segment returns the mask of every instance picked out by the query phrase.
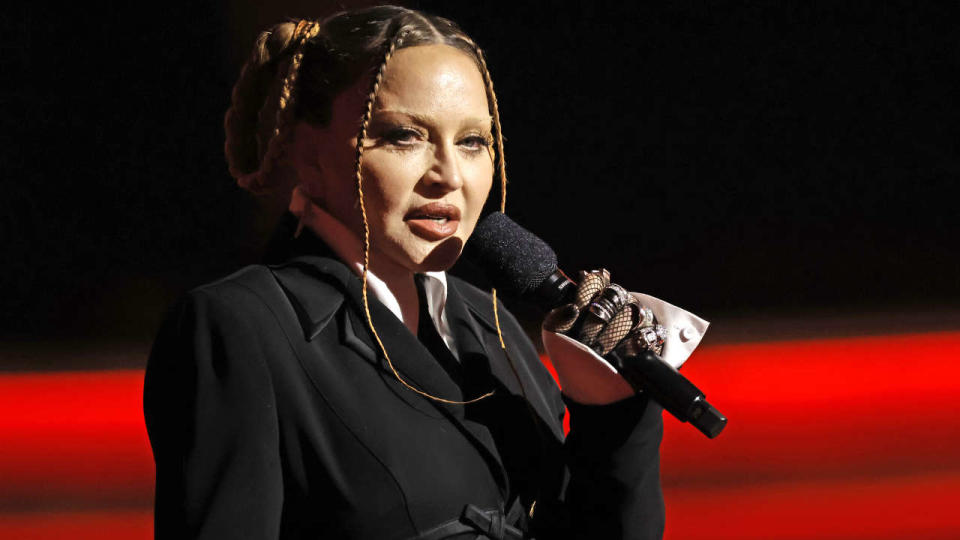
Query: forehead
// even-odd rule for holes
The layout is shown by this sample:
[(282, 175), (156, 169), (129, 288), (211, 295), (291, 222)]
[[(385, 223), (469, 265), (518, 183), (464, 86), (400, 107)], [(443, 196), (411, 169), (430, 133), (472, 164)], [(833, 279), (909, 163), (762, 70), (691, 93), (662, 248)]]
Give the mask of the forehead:
[(375, 105), (377, 109), (400, 109), (427, 115), (450, 115), (467, 116), (488, 119), (489, 115), (485, 81), (474, 60), (463, 51), (447, 45), (428, 45), (399, 49), (388, 62)]

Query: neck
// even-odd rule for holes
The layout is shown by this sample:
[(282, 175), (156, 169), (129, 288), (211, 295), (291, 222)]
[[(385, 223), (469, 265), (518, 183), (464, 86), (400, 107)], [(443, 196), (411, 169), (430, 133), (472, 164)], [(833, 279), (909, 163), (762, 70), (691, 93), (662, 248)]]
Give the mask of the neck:
[(370, 257), (370, 265), (369, 270), (375, 274), (389, 289), (394, 295), (399, 305), (404, 325), (416, 336), (418, 330), (419, 298), (413, 272), (396, 264), (381, 254), (371, 250)]

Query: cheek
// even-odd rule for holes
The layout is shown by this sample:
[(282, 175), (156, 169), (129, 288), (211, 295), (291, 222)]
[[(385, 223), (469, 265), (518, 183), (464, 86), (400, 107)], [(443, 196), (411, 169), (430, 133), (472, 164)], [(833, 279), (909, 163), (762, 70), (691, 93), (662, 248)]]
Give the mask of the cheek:
[(371, 207), (384, 214), (391, 214), (406, 211), (409, 200), (414, 191), (416, 185), (423, 173), (422, 159), (418, 159), (414, 156), (405, 156), (401, 154), (383, 153), (364, 160), (363, 175), (363, 185), (365, 194)]
[(494, 168), (492, 162), (485, 160), (477, 160), (477, 163), (470, 166), (464, 186), (465, 195), (467, 199), (467, 203), (471, 206), (470, 210), (479, 214), (480, 209), (485, 202), (492, 188)]
[(460, 236), (465, 241), (471, 236), (493, 185), (493, 165), (489, 162), (478, 161), (476, 164), (471, 166), (465, 180), (463, 191), (465, 203), (463, 219), (461, 225)]

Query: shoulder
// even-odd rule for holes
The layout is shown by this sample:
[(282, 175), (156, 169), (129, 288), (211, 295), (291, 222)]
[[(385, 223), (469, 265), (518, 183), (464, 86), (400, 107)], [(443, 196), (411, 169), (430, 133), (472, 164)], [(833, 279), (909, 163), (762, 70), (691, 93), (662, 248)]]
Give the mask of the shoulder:
[(276, 269), (269, 266), (257, 264), (247, 266), (228, 275), (198, 286), (182, 294), (166, 313), (157, 340), (182, 339), (226, 338), (237, 339), (249, 344), (256, 341), (274, 342), (298, 328), (300, 320), (292, 299), (281, 283), (281, 278)]
[(223, 277), (196, 287), (183, 294), (167, 313), (155, 337), (147, 363), (144, 400), (163, 400), (170, 388), (182, 388), (188, 394), (231, 386), (264, 396), (277, 366), (290, 356), (290, 336), (299, 335), (299, 326), (291, 308), (284, 304), (283, 295), (269, 267), (261, 265), (251, 265)]
[(194, 288), (187, 292), (181, 301), (190, 304), (199, 304), (223, 306), (232, 311), (247, 317), (259, 312), (273, 311), (293, 305), (298, 307), (302, 304), (337, 306), (343, 300), (344, 289), (327, 269), (311, 260), (296, 259), (275, 265), (249, 265), (229, 275)]
[(275, 280), (270, 268), (264, 265), (257, 264), (247, 266), (233, 273), (215, 280), (196, 287), (187, 292), (186, 297), (191, 298), (212, 298), (224, 301), (245, 302), (252, 302), (256, 299), (263, 296), (265, 292), (275, 286)]
[(309, 339), (315, 337), (330, 321), (347, 297), (359, 297), (359, 281), (345, 265), (332, 258), (320, 256), (301, 256), (276, 264), (260, 264), (247, 266), (229, 275), (195, 288), (184, 294), (167, 315), (165, 326), (177, 325), (182, 326), (204, 321), (234, 328), (244, 328), (257, 335), (279, 331), (291, 338), (299, 331)]
[(184, 336), (194, 335), (198, 332), (223, 332), (230, 328), (229, 333), (243, 333), (252, 327), (256, 327), (259, 316), (271, 313), (266, 298), (273, 279), (268, 268), (261, 265), (252, 265), (243, 268), (229, 275), (198, 286), (181, 295), (168, 311), (158, 337), (160, 339), (173, 335)]

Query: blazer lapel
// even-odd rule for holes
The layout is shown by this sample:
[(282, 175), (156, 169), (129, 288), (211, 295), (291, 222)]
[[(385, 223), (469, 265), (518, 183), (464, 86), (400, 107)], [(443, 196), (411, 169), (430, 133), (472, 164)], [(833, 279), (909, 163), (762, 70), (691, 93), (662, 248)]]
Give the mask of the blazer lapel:
[[(273, 271), (288, 296), (300, 320), (305, 339), (313, 340), (339, 311), (342, 317), (339, 338), (342, 344), (387, 372), (391, 370), (372, 334), (363, 313), (361, 280), (341, 262), (327, 257), (303, 256), (294, 259)], [(378, 335), (383, 343), (391, 362), (405, 380), (415, 387), (432, 395), (453, 401), (463, 401), (461, 390), (430, 354), (420, 341), (380, 302), (372, 294), (368, 294), (369, 309)], [(462, 418), (462, 407), (455, 407), (450, 411)], [(349, 309), (340, 309), (343, 304), (349, 304)]]
[[(378, 335), (383, 343), (392, 364), (404, 379), (416, 388), (434, 396), (453, 401), (463, 401), (463, 396), (460, 389), (432, 356), (423, 344), (381, 303), (370, 296), (369, 300), (371, 315)], [(344, 316), (343, 333), (342, 338), (344, 343), (386, 371), (392, 372), (379, 346), (374, 339), (361, 310), (347, 310)], [(462, 406), (444, 406), (443, 409), (462, 419), (463, 415)], [(428, 400), (439, 405), (447, 405), (433, 400)]]
[[(431, 352), (382, 304), (371, 299), (370, 307), (375, 326), (393, 365), (404, 379), (416, 388), (437, 397), (453, 401), (464, 401), (478, 396), (474, 395), (464, 396), (461, 389), (433, 357)], [(465, 405), (443, 403), (424, 396), (420, 403), (427, 402), (445, 415), (479, 450), (487, 462), (504, 496), (509, 492), (509, 480), (494, 440), (485, 427), (465, 419)], [(374, 341), (368, 326), (356, 310), (346, 310), (343, 337), (344, 344), (352, 347), (367, 358), (379, 363), (382, 369), (389, 372), (389, 367)], [(484, 349), (472, 334), (456, 331), (461, 327), (454, 323), (452, 315), (448, 311), (448, 320), (454, 330), (461, 361), (467, 361), (470, 355), (483, 356)], [(451, 299), (448, 293), (448, 307)]]
[[(531, 405), (545, 426), (549, 426), (559, 440), (563, 439), (562, 427), (553, 414), (549, 399), (538, 385), (534, 384), (535, 376), (531, 371), (532, 367), (523, 362), (517, 361), (512, 364), (500, 344), (493, 315), (493, 307), (489, 297), (485, 295), (467, 294), (466, 286), (454, 279), (448, 279), (451, 288), (459, 292), (455, 296), (461, 298), (466, 309), (461, 324), (470, 331), (483, 349), (483, 354), (488, 358), (491, 375), (495, 379), (512, 394), (523, 396)], [(516, 343), (517, 336), (512, 336), (505, 330), (504, 337), (508, 352), (513, 348), (530, 344), (524, 343)]]
[[(470, 400), (496, 388), (498, 380), (502, 385), (505, 382), (498, 379), (491, 380), (492, 371), (490, 352), (484, 342), (488, 332), (484, 332), (470, 313), (458, 288), (448, 278), (448, 291), (445, 309), (446, 316), (457, 345), (459, 358), (467, 376), (466, 385), (470, 387), (467, 396)], [(506, 387), (512, 392), (514, 388)]]
[[(330, 251), (329, 247), (306, 229), (298, 237), (272, 248), (272, 260), (285, 259), (284, 263), (270, 266), (297, 314), (306, 340), (310, 341), (317, 337), (334, 318), (338, 316), (340, 331), (338, 337), (341, 344), (392, 376), (392, 371), (371, 332), (363, 312), (361, 280)], [(375, 327), (393, 366), (404, 380), (414, 387), (428, 394), (451, 401), (465, 401), (462, 390), (432, 356), (429, 351), (386, 306), (369, 293), (369, 308)], [(484, 456), (504, 494), (509, 491), (508, 478), (494, 441), (486, 429), (465, 421), (463, 405), (448, 404), (410, 393), (412, 398), (406, 400), (414, 406), (436, 408), (458, 428)], [(455, 335), (461, 357), (485, 358), (488, 351), (481, 338), (484, 334), (463, 305), (456, 291), (448, 295), (448, 305), (455, 306), (447, 315)]]

